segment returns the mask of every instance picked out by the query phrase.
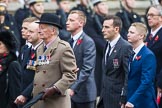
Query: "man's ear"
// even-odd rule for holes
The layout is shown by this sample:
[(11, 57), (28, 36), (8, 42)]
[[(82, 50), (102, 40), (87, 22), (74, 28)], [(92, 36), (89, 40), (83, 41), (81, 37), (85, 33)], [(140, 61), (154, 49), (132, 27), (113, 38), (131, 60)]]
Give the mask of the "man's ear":
[(115, 31), (118, 32), (119, 32), (119, 27), (115, 27)]

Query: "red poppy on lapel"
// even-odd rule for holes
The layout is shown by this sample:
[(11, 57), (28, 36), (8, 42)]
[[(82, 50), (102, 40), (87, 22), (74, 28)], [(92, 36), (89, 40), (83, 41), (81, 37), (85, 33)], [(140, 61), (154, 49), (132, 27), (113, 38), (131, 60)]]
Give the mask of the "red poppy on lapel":
[(80, 37), (77, 41), (77, 45), (80, 45), (82, 43), (83, 39), (82, 38), (84, 37)]
[(135, 58), (138, 62), (141, 58), (141, 56), (136, 56)]
[(157, 35), (154, 40), (154, 41), (158, 41), (159, 40), (159, 36)]
[(159, 105), (161, 100), (161, 96), (157, 96), (157, 100), (156, 100), (158, 105)]

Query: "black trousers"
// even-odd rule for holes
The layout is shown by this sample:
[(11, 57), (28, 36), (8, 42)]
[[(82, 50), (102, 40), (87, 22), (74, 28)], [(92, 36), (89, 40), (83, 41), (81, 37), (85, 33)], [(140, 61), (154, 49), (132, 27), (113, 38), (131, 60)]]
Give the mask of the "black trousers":
[(98, 108), (104, 108), (104, 104), (102, 99), (98, 104), (97, 107)]
[(81, 103), (73, 102), (75, 101), (71, 100), (71, 108), (96, 108), (96, 101), (87, 102)]

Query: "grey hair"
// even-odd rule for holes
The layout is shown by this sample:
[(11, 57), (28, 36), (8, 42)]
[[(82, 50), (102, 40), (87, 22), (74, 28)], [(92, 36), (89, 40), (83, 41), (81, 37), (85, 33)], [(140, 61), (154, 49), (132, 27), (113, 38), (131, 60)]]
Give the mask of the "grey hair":
[(49, 28), (53, 29), (53, 27), (56, 31), (55, 35), (59, 35), (59, 31), (58, 27), (52, 25), (48, 25), (49, 27)]
[(158, 10), (159, 11), (159, 15), (162, 16), (162, 6), (159, 4), (155, 5), (150, 6), (149, 10), (151, 7), (152, 7)]

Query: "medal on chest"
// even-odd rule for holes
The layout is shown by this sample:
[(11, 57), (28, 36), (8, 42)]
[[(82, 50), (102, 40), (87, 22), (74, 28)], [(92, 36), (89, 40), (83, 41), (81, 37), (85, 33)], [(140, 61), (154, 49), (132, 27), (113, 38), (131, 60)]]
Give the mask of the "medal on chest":
[(26, 70), (27, 69), (36, 71), (34, 70), (36, 70), (36, 66), (37, 64), (35, 60), (29, 60), (27, 64)]
[(38, 57), (37, 65), (45, 65), (50, 63), (50, 59), (51, 59), (50, 55), (42, 55)]

